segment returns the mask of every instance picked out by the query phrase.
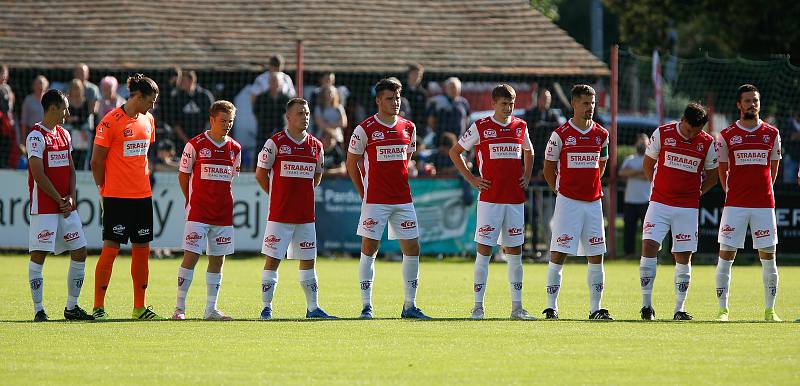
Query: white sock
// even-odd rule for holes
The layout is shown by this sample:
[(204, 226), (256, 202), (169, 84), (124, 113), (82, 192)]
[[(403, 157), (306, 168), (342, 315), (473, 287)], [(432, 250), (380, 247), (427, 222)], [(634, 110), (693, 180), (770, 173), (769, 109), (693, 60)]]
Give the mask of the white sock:
[(640, 280), (642, 296), (642, 303), (643, 307), (652, 307), (652, 291), (656, 277), (657, 259), (656, 257), (648, 257), (642, 256), (640, 262)]
[(590, 306), (590, 313), (593, 313), (601, 308), (601, 303), (604, 287), (604, 282), (605, 276), (603, 263), (597, 264), (588, 263), (587, 282), (589, 290)]
[(263, 307), (271, 307), (274, 294), (278, 281), (278, 271), (263, 270), (262, 273), (262, 303)]
[(180, 266), (178, 271), (177, 292), (176, 308), (186, 311), (186, 307), (185, 303), (188, 291), (192, 282), (194, 270), (181, 267)]
[(72, 310), (78, 304), (78, 300), (85, 277), (85, 261), (78, 261), (70, 260), (67, 280), (68, 288), (68, 295), (66, 305), (67, 310)]
[(364, 305), (371, 305), (372, 293), (372, 286), (374, 278), (374, 268), (375, 256), (369, 256), (361, 253), (359, 265), (359, 277), (362, 301)]
[(217, 301), (220, 288), (222, 280), (222, 272), (216, 273), (206, 272), (207, 294), (207, 299), (206, 310), (217, 310)]
[(547, 307), (557, 311), (557, 300), (562, 281), (562, 272), (563, 266), (549, 261), (547, 275), (547, 284), (546, 288), (547, 292)]
[(777, 292), (779, 279), (777, 270), (776, 259), (774, 258), (769, 260), (761, 260), (762, 268), (762, 277), (764, 286), (765, 300), (765, 308), (770, 309), (774, 309)]
[(521, 255), (506, 254), (506, 256), (508, 267), (508, 271), (509, 287), (511, 292), (512, 306), (513, 309), (521, 308), (522, 306), (523, 271)]
[(718, 298), (720, 308), (728, 308), (729, 290), (731, 279), (731, 272), (733, 260), (729, 261), (719, 257), (716, 269), (716, 294)]
[(307, 305), (307, 310), (312, 311), (318, 308), (318, 286), (315, 268), (312, 268), (307, 270), (299, 270), (299, 276), (300, 284), (305, 294)]
[(489, 263), (492, 256), (486, 256), (476, 253), (476, 259), (474, 269), (474, 300), (476, 306), (482, 306), (484, 300), (488, 275)]
[(35, 312), (43, 310), (42, 297), (43, 299), (43, 280), (42, 271), (43, 265), (38, 264), (30, 260), (29, 265), (29, 283), (31, 291), (32, 298), (34, 305)]
[(419, 264), (419, 256), (409, 256), (403, 255), (402, 269), (405, 293), (404, 308), (405, 309), (416, 307), (415, 301), (418, 284)]
[(685, 304), (691, 280), (691, 264), (682, 264), (676, 263), (674, 277), (676, 296), (676, 300), (674, 312), (678, 312), (680, 311), (685, 312)]

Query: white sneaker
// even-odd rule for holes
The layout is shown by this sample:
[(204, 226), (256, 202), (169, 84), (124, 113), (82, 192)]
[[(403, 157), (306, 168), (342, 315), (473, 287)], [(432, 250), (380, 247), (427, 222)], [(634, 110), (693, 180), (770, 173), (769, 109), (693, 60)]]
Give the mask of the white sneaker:
[(471, 319), (476, 320), (483, 320), (484, 318), (484, 308), (481, 306), (477, 306), (473, 308), (471, 315)]
[(176, 308), (171, 318), (173, 320), (185, 320), (186, 318), (184, 309)]
[(525, 309), (521, 308), (517, 308), (517, 309), (512, 310), (510, 318), (516, 320), (536, 320), (536, 318), (528, 313)]
[(215, 309), (211, 310), (207, 310), (206, 309), (204, 318), (205, 320), (214, 321), (228, 321), (233, 320), (232, 317), (226, 315), (220, 311)]

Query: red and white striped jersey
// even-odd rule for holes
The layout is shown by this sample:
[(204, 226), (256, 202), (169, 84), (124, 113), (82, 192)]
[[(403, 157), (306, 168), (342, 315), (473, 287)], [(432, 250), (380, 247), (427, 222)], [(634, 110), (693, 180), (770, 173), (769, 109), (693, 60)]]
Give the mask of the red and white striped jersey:
[(591, 202), (599, 199), (603, 196), (599, 163), (608, 159), (608, 131), (595, 121), (588, 129), (582, 131), (570, 120), (555, 130), (549, 140), (545, 155), (546, 160), (558, 162), (558, 170), (556, 186), (558, 193), (572, 199)]
[[(28, 152), (28, 158), (34, 157), (42, 159), (45, 175), (62, 198), (70, 194), (70, 183), (73, 171), (70, 166), (71, 140), (69, 132), (57, 124), (52, 131), (40, 123), (34, 125), (26, 139), (26, 145)], [(28, 167), (28, 183), (30, 199), (30, 214), (60, 214), (59, 203), (50, 198), (36, 183)]]
[(315, 221), (314, 182), (315, 174), (323, 172), (322, 165), (324, 160), (322, 142), (305, 132), (302, 141), (295, 141), (286, 130), (277, 133), (267, 140), (259, 155), (257, 166), (271, 171), (270, 176), (269, 209), (268, 221), (293, 224), (311, 223)]
[(238, 175), (241, 163), (241, 146), (238, 142), (227, 136), (222, 144), (213, 141), (207, 131), (192, 138), (185, 146), (180, 163), (180, 171), (191, 175), (189, 187), (189, 200), (186, 204), (187, 220), (211, 225), (226, 226), (233, 226), (233, 198), (231, 184), (234, 177)]
[(489, 180), (491, 184), (489, 188), (479, 193), (479, 200), (492, 203), (517, 204), (525, 202), (525, 191), (518, 185), (523, 173), (523, 163), (521, 162), (523, 150), (532, 150), (532, 145), (525, 121), (513, 116), (510, 123), (504, 124), (500, 123), (491, 116), (476, 121), (462, 135), (458, 142), (467, 151), (476, 146), (476, 160), (482, 178)]
[(349, 152), (359, 155), (364, 155), (361, 171), (362, 180), (364, 185), (364, 199), (366, 203), (377, 204), (403, 204), (412, 202), (410, 187), (408, 181), (408, 161), (411, 153), (416, 152), (416, 128), (412, 122), (397, 115), (394, 123), (381, 122), (376, 116), (371, 116), (355, 128), (349, 144)]
[(716, 147), (712, 136), (704, 131), (699, 132), (693, 139), (686, 139), (679, 131), (679, 122), (673, 122), (658, 127), (651, 136), (651, 140), (645, 154), (651, 158), (657, 160), (655, 171), (651, 196), (651, 200), (674, 207), (698, 208), (701, 193), (702, 175), (704, 170), (714, 169), (718, 167)]
[(756, 208), (774, 208), (774, 196), (771, 171), (770, 167), (771, 161), (781, 160), (781, 141), (778, 129), (760, 120), (758, 125), (752, 129), (747, 129), (735, 122), (721, 132), (719, 142), (720, 162), (728, 162), (727, 188), (725, 206)]

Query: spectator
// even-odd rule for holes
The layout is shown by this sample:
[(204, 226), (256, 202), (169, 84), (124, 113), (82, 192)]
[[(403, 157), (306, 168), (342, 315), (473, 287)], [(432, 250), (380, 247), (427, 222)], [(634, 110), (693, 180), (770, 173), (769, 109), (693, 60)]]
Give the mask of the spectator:
[(94, 117), (91, 105), (87, 99), (83, 84), (80, 79), (73, 79), (70, 83), (67, 94), (69, 114), (65, 119), (64, 128), (70, 132), (72, 149), (73, 162), (76, 170), (83, 170), (88, 169), (89, 153), (89, 149), (93, 139), (90, 134), (90, 129), (94, 127)]
[(209, 124), (208, 117), (208, 112), (214, 101), (213, 95), (207, 90), (201, 87), (197, 83), (197, 75), (195, 71), (190, 70), (180, 76), (179, 87), (176, 93), (175, 102), (175, 106), (177, 109), (170, 125), (174, 131), (176, 138), (182, 145), (187, 142), (192, 138), (208, 129)]
[(41, 96), (49, 89), (49, 81), (43, 75), (39, 75), (34, 80), (32, 86), (33, 92), (26, 96), (23, 102), (20, 117), (20, 133), (23, 137), (27, 137), (29, 130), (37, 123), (43, 119), (44, 112), (41, 103)]
[(284, 92), (283, 79), (278, 72), (271, 72), (268, 79), (269, 88), (267, 92), (257, 96), (253, 108), (253, 112), (256, 118), (257, 123), (256, 142), (256, 151), (259, 151), (268, 138), (285, 127), (286, 123), (285, 117), (286, 105), (292, 97), (288, 94)]
[(157, 122), (157, 128), (166, 131), (162, 134), (157, 132), (157, 138), (161, 138), (166, 137), (171, 138), (175, 138), (176, 134), (171, 125), (175, 120), (179, 109), (177, 103), (180, 80), (182, 75), (182, 71), (180, 67), (175, 67), (169, 70), (169, 80), (158, 98), (155, 117)]
[(410, 111), (410, 116), (405, 116), (414, 122), (419, 135), (424, 136), (426, 133), (427, 123), (426, 118), (428, 96), (427, 92), (421, 84), (423, 78), (424, 70), (423, 66), (419, 64), (412, 64), (408, 66), (407, 75), (407, 84), (403, 86), (403, 95), (408, 102), (407, 104)]
[(15, 97), (12, 88), (7, 83), (9, 76), (8, 66), (0, 65), (0, 168), (12, 168), (16, 167), (19, 157), (19, 134), (16, 128), (13, 112)]
[(176, 156), (176, 148), (174, 142), (168, 139), (164, 139), (159, 141), (157, 149), (157, 157), (154, 169), (155, 171), (174, 172), (179, 171), (179, 160)]
[(320, 92), (317, 106), (313, 109), (313, 114), (315, 121), (316, 132), (320, 138), (324, 134), (332, 135), (337, 142), (344, 142), (343, 128), (347, 126), (347, 117), (343, 106), (340, 102), (338, 90), (334, 86), (330, 85), (321, 89)]
[(323, 132), (320, 137), (323, 147), (324, 154), (323, 165), (323, 173), (324, 177), (342, 177), (347, 176), (345, 161), (346, 159), (346, 150), (343, 145), (342, 141), (338, 141), (330, 132)]
[(783, 182), (788, 183), (792, 183), (793, 177), (799, 169), (800, 161), (800, 110), (796, 110), (787, 121), (787, 124), (782, 129), (781, 137), (782, 137), (785, 154), (781, 164), (783, 168)]
[(100, 86), (102, 98), (99, 102), (98, 113), (98, 117), (101, 119), (109, 112), (122, 105), (125, 103), (125, 99), (118, 95), (117, 91), (119, 84), (117, 79), (113, 76), (107, 76), (101, 79)]
[(256, 77), (251, 90), (251, 101), (254, 106), (256, 103), (256, 98), (270, 90), (270, 84), (272, 80), (271, 74), (275, 73), (281, 80), (280, 91), (292, 98), (296, 96), (295, 88), (292, 79), (287, 74), (283, 72), (284, 60), (283, 56), (279, 54), (270, 57), (267, 67), (267, 71)]
[(446, 80), (444, 84), (444, 94), (438, 95), (430, 99), (430, 105), (428, 109), (428, 125), (438, 136), (443, 133), (448, 132), (453, 133), (457, 138), (465, 130), (468, 122), (470, 111), (470, 107), (468, 101), (461, 96), (461, 83), (459, 79), (455, 77), (451, 77)]
[(532, 100), (536, 101), (529, 109), (525, 111), (523, 118), (527, 124), (530, 138), (534, 147), (534, 176), (541, 177), (542, 169), (544, 161), (543, 157), (547, 142), (553, 130), (555, 129), (565, 121), (558, 110), (551, 108), (552, 97), (550, 91), (546, 89), (542, 89), (538, 93), (534, 93)]
[(84, 91), (84, 98), (92, 114), (96, 114), (98, 110), (98, 103), (101, 98), (101, 94), (97, 85), (89, 81), (89, 67), (84, 63), (79, 63), (74, 70), (74, 79), (78, 79), (82, 84)]
[(646, 134), (641, 133), (637, 137), (635, 145), (636, 149), (636, 153), (626, 157), (622, 164), (619, 172), (619, 176), (627, 179), (624, 197), (624, 252), (626, 256), (633, 256), (637, 231), (642, 226), (641, 224), (647, 211), (651, 190), (651, 183), (647, 178), (643, 170), (643, 163), (645, 152), (649, 143), (649, 138)]
[(446, 177), (458, 175), (458, 171), (454, 165), (449, 155), (449, 151), (457, 141), (456, 135), (450, 132), (445, 132), (438, 135), (436, 141), (437, 151), (430, 156), (428, 160), (433, 166), (435, 175), (441, 177)]

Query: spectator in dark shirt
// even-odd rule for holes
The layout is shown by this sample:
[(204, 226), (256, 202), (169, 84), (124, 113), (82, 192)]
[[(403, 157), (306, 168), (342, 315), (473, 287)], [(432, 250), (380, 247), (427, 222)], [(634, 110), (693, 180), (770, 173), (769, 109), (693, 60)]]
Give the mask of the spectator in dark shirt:
[(320, 138), (322, 143), (324, 152), (323, 169), (323, 175), (326, 177), (342, 177), (347, 176), (345, 161), (346, 159), (346, 150), (340, 140), (339, 142), (331, 132), (323, 132)]
[(285, 127), (286, 123), (285, 117), (286, 105), (292, 97), (284, 91), (283, 80), (279, 72), (270, 72), (268, 82), (268, 91), (257, 96), (253, 107), (253, 111), (257, 122), (256, 147), (259, 151), (268, 138)]
[(98, 102), (101, 98), (101, 93), (97, 85), (89, 81), (89, 67), (84, 63), (79, 63), (74, 69), (74, 79), (78, 79), (81, 83), (83, 87), (85, 100), (92, 114), (97, 114)]
[(453, 163), (449, 155), (449, 151), (457, 141), (456, 135), (450, 132), (445, 132), (438, 135), (436, 141), (437, 151), (426, 160), (433, 165), (435, 171), (435, 175), (441, 177), (456, 176), (458, 172)]
[(523, 118), (527, 124), (530, 138), (534, 147), (534, 164), (533, 175), (541, 177), (541, 173), (544, 161), (543, 157), (547, 142), (553, 130), (557, 128), (563, 121), (563, 117), (555, 110), (551, 108), (552, 97), (548, 89), (542, 89), (533, 98), (534, 102), (529, 109), (525, 111)]
[(0, 65), (0, 168), (6, 168), (15, 167), (11, 165), (16, 165), (19, 158), (19, 149), (18, 142), (19, 135), (17, 130), (13, 112), (15, 97), (12, 88), (7, 83), (9, 76), (8, 66)]
[(175, 172), (179, 170), (179, 160), (176, 156), (177, 152), (176, 151), (175, 144), (170, 139), (164, 139), (158, 142), (157, 151), (157, 159), (154, 167), (155, 171), (171, 172)]
[(455, 77), (451, 77), (446, 80), (444, 84), (444, 93), (431, 98), (428, 110), (428, 125), (438, 136), (443, 133), (448, 132), (453, 133), (457, 138), (465, 130), (468, 120), (470, 112), (470, 106), (466, 99), (461, 96), (461, 83), (459, 79)]
[[(76, 170), (84, 170), (88, 169), (90, 143), (94, 142), (90, 131), (94, 126), (94, 120), (93, 107), (87, 99), (83, 85), (85, 84), (78, 78), (71, 80), (67, 94), (69, 114), (65, 119), (64, 128), (70, 132), (71, 140), (73, 162)], [(98, 102), (94, 100), (94, 105)]]
[(410, 116), (405, 117), (415, 123), (418, 135), (424, 136), (427, 131), (427, 107), (428, 95), (421, 82), (423, 78), (424, 70), (423, 66), (419, 64), (412, 64), (408, 66), (407, 75), (407, 84), (403, 86), (402, 92), (404, 97), (408, 102), (408, 108), (410, 111)]
[(195, 71), (187, 71), (180, 76), (179, 86), (174, 102), (177, 109), (171, 123), (172, 128), (177, 138), (180, 142), (181, 146), (187, 142), (192, 138), (208, 129), (209, 123), (208, 118), (208, 112), (214, 101), (213, 95), (207, 90), (201, 87), (197, 83), (197, 76)]

